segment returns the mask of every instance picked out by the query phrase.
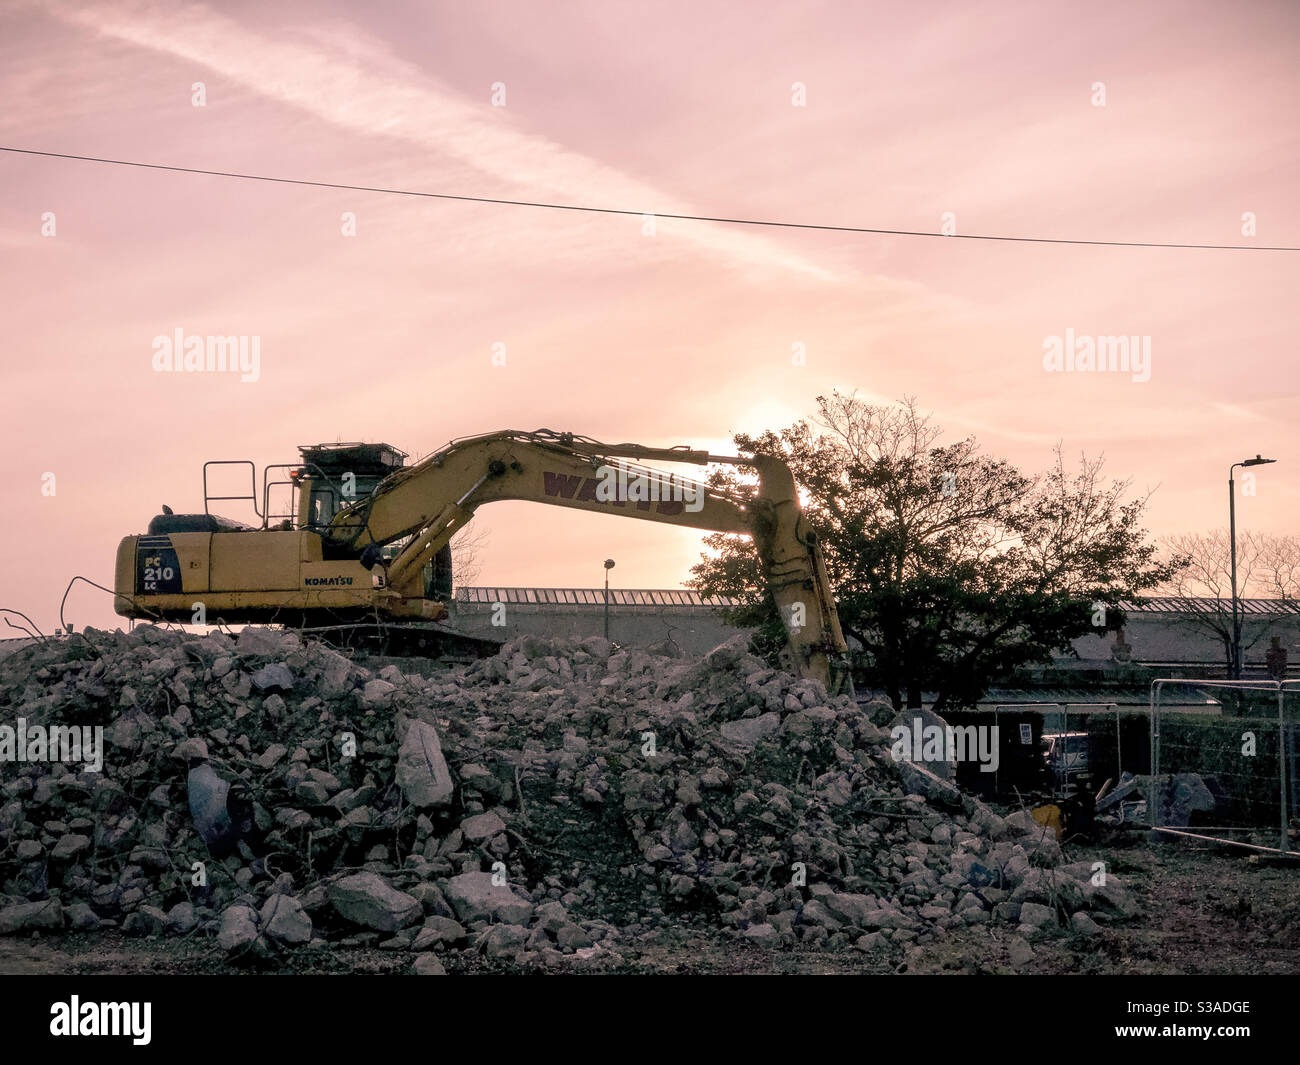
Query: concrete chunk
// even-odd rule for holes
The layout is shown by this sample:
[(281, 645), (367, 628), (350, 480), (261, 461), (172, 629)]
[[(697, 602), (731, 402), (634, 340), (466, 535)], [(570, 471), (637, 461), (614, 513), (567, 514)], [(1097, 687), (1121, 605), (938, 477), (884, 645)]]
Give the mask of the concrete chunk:
[(757, 717), (728, 722), (721, 725), (719, 731), (724, 739), (742, 749), (750, 749), (763, 739), (777, 733), (781, 725), (780, 715), (775, 712), (768, 712)]
[(1054, 926), (1056, 922), (1056, 911), (1051, 907), (1032, 902), (1024, 902), (1021, 908), (1020, 915), (1020, 923), (1035, 928)]
[(494, 885), (492, 874), (484, 872), (467, 872), (451, 878), (444, 893), (461, 921), (495, 920), (510, 924), (525, 924), (531, 919), (534, 909), (532, 903), (521, 897), (508, 885)]
[(423, 913), (421, 905), (415, 898), (394, 888), (375, 873), (361, 872), (344, 877), (328, 887), (328, 898), (335, 911), (348, 922), (378, 931), (394, 932), (419, 920)]
[(58, 899), (49, 899), (43, 901), (14, 904), (0, 911), (0, 935), (4, 935), (39, 929), (59, 931), (63, 928), (64, 916), (61, 904)]
[(238, 904), (228, 908), (222, 913), (218, 936), (218, 945), (228, 954), (239, 952), (252, 945), (258, 936), (257, 913), (246, 905)]
[(276, 894), (267, 899), (261, 910), (261, 921), (268, 935), (281, 942), (292, 944), (306, 943), (311, 940), (313, 926), (312, 921), (296, 898), (288, 895)]
[(423, 721), (416, 720), (411, 722), (399, 752), (396, 773), (397, 782), (406, 801), (414, 807), (423, 808), (446, 805), (450, 800), (454, 790), (450, 772), (444, 758), (438, 733), (433, 726)]
[(416, 975), (447, 975), (445, 968), (435, 954), (425, 953), (418, 956), (413, 964), (413, 970)]
[(89, 850), (91, 846), (91, 841), (89, 837), (77, 834), (68, 834), (61, 837), (51, 851), (51, 858), (57, 861), (72, 861), (78, 858)]
[(294, 685), (294, 678), (292, 672), (282, 663), (266, 665), (251, 675), (251, 684), (254, 690), (260, 693), (278, 692), (283, 693), (292, 692)]
[[(247, 626), (240, 633), (236, 641), (236, 646), (240, 653), (251, 655), (278, 655), (291, 648), (287, 641), (290, 634), (267, 628)], [(298, 641), (293, 637), (292, 645), (296, 645)]]
[(385, 709), (391, 706), (396, 689), (392, 683), (381, 679), (372, 679), (365, 684), (362, 695), (362, 706), (366, 709)]
[(462, 821), (460, 827), (466, 839), (474, 843), (488, 840), (505, 831), (506, 825), (499, 816), (491, 811), (472, 816)]

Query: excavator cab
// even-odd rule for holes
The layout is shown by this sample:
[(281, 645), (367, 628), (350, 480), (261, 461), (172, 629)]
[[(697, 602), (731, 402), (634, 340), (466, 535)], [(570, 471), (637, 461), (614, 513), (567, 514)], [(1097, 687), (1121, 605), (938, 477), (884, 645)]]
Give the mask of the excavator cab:
[[(303, 467), (291, 475), (298, 481), (298, 504), (299, 526), (324, 535), (329, 532), (336, 536), (341, 531), (361, 532), (361, 527), (333, 523), (339, 511), (345, 507), (368, 498), (379, 484), (393, 472), (404, 467), (407, 453), (387, 444), (335, 443), (299, 447)], [(451, 549), (449, 544), (444, 546), (424, 568), (425, 599), (444, 601), (450, 599), (453, 591)], [(398, 556), (410, 538), (384, 545), (377, 556), (387, 562)]]
[(367, 498), (384, 478), (404, 465), (407, 454), (388, 444), (336, 443), (300, 447), (302, 466), (290, 475), (298, 484), (298, 526), (323, 532), (328, 528), (340, 509), (359, 500)]

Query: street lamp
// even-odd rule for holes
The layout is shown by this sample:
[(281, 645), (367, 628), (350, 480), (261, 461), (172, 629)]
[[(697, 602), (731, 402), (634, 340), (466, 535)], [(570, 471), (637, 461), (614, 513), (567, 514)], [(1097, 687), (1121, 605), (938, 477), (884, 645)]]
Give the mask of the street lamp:
[(605, 578), (604, 601), (604, 636), (607, 641), (609, 637), (609, 572), (615, 565), (615, 561), (611, 559), (604, 560)]
[(1233, 471), (1237, 466), (1248, 467), (1272, 463), (1277, 460), (1262, 458), (1258, 453), (1256, 457), (1232, 464), (1229, 471), (1230, 530), (1231, 578), (1232, 604), (1232, 643), (1230, 679), (1241, 679), (1241, 630), (1238, 603), (1235, 534), (1235, 489), (1233, 477)]

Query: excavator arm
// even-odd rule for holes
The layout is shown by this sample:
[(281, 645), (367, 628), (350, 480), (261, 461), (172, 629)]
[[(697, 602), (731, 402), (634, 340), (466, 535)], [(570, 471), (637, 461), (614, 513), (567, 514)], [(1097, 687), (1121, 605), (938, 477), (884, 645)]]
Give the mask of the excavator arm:
[[(524, 500), (699, 529), (750, 535), (788, 636), (790, 667), (802, 675), (814, 677), (834, 691), (848, 682), (842, 655), (847, 651), (817, 538), (803, 518), (793, 477), (785, 463), (767, 456), (730, 457), (684, 448), (650, 448), (633, 444), (610, 445), (575, 435), (542, 430), (531, 432), (506, 431), (454, 441), (438, 452), (385, 478), (368, 497), (340, 510), (323, 534), (340, 546), (359, 551), (374, 566), (383, 565), (377, 548), (401, 542), (399, 554), (386, 564), (386, 584), (398, 597), (420, 598), (423, 568), (482, 505), (499, 500)], [(760, 483), (753, 496), (730, 496), (696, 481), (641, 465), (639, 460), (704, 465), (715, 462), (754, 467)]]

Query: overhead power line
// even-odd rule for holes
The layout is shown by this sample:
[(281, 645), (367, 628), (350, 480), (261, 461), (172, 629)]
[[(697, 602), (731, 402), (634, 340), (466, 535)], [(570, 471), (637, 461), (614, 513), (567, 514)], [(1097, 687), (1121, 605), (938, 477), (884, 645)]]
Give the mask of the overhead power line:
[(0, 146), (1, 152), (244, 180), (453, 201), (622, 216), (703, 222), (732, 225), (909, 237), (1065, 245), (1181, 249), (1297, 252), (1300, 247), (1139, 241), (1095, 240), (978, 234), (945, 234), (928, 231), (711, 216), (487, 197), (360, 185), (160, 164)]

